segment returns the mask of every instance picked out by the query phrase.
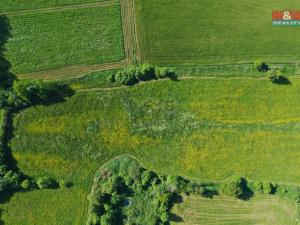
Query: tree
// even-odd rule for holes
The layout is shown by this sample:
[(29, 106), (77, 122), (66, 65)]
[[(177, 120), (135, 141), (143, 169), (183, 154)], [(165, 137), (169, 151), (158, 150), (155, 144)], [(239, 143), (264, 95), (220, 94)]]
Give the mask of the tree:
[(256, 60), (254, 63), (254, 68), (261, 72), (265, 72), (269, 70), (269, 66), (264, 62), (260, 60)]
[(38, 178), (36, 182), (37, 185), (39, 189), (49, 189), (57, 187), (57, 182), (53, 178), (48, 176), (43, 176), (45, 177)]
[(236, 177), (226, 182), (221, 185), (221, 189), (223, 193), (229, 196), (236, 197), (234, 198), (246, 199), (252, 196), (253, 193), (247, 185), (247, 180), (244, 178), (240, 177)]
[(22, 188), (22, 189), (26, 190), (30, 189), (31, 185), (31, 181), (28, 179), (26, 179), (22, 181), (20, 185)]
[(146, 81), (150, 80), (155, 79), (155, 70), (150, 64), (144, 63), (146, 64), (142, 64), (136, 73), (136, 78), (141, 81)]

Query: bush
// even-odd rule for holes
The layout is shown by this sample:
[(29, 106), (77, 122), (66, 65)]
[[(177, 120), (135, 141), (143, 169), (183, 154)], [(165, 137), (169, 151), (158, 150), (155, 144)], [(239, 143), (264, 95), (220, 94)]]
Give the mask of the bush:
[(155, 177), (155, 173), (149, 170), (145, 170), (142, 174), (141, 181), (143, 187), (145, 188), (149, 187), (151, 183)]
[(110, 74), (107, 78), (107, 82), (112, 83), (116, 82), (115, 75), (114, 74)]
[(48, 189), (55, 188), (57, 187), (57, 183), (56, 180), (51, 177), (47, 176), (43, 176), (45, 177), (38, 178), (36, 182), (37, 185), (39, 189)]
[(155, 69), (155, 73), (156, 79), (158, 79), (167, 78), (168, 74), (168, 68), (164, 67), (160, 67), (156, 66)]
[(254, 63), (254, 68), (261, 72), (265, 72), (269, 70), (269, 66), (264, 62), (260, 60), (256, 60)]
[(31, 181), (28, 179), (26, 179), (22, 181), (20, 185), (22, 189), (26, 190), (30, 189), (31, 185)]
[(72, 182), (67, 180), (60, 180), (59, 182), (59, 186), (62, 188), (70, 188), (72, 186)]
[(146, 81), (150, 80), (155, 79), (155, 71), (154, 67), (153, 67), (149, 64), (145, 63), (140, 66), (136, 72), (136, 74), (135, 74), (137, 79), (141, 81)]
[(127, 70), (117, 72), (114, 77), (115, 82), (117, 82), (117, 83), (129, 86), (131, 86), (137, 83), (138, 83), (138, 81), (135, 76), (135, 71), (129, 70), (131, 69), (125, 69)]
[(253, 193), (247, 185), (247, 181), (246, 179), (241, 177), (236, 177), (238, 178), (235, 178), (230, 181), (226, 182), (221, 185), (221, 189), (223, 193), (229, 196), (230, 196), (241, 199), (247, 199), (252, 196)]

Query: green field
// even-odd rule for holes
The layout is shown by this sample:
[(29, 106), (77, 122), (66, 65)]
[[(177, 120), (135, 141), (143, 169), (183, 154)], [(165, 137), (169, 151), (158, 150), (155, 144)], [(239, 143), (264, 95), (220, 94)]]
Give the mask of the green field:
[(49, 1), (39, 0), (28, 0), (24, 1), (24, 0), (20, 1), (10, 0), (2, 0), (0, 3), (0, 13), (9, 13), (21, 11), (38, 9), (45, 8), (56, 7), (73, 5), (80, 4), (103, 2), (110, 1), (108, 0), (53, 0)]
[(125, 58), (123, 46), (123, 38), (121, 22), (120, 7), (120, 3), (114, 3), (107, 5), (98, 4), (93, 6), (89, 6), (41, 11), (13, 14), (8, 16), (12, 30), (12, 36), (6, 46), (7, 50), (6, 54), (7, 58), (12, 64), (12, 71), (17, 74), (61, 68), (74, 65), (88, 65), (99, 64), (109, 62), (118, 62)]
[(218, 64), (229, 63), (250, 62), (257, 58), (261, 58), (266, 61), (291, 62), (300, 59), (299, 37), (300, 31), (297, 27), (272, 27), (272, 10), (285, 9), (296, 9), (300, 8), (300, 3), (293, 0), (280, 1), (260, 0), (251, 1), (243, 0), (239, 1), (231, 0), (191, 0), (187, 1), (167, 0), (163, 1), (159, 0), (146, 0), (142, 1), (136, 1), (136, 10), (138, 14), (138, 35), (141, 59), (157, 64), (179, 65), (186, 64)]
[[(61, 211), (68, 207), (73, 210), (64, 218), (66, 222), (52, 224), (67, 224), (71, 220), (73, 225), (85, 218), (84, 205), (89, 189), (92, 175), (102, 163), (121, 153), (129, 153), (137, 157), (146, 167), (164, 174), (177, 174), (208, 180), (221, 180), (233, 174), (245, 176), (255, 180), (265, 180), (279, 182), (300, 182), (299, 124), (300, 120), (299, 115), (300, 107), (298, 103), (300, 80), (293, 77), (291, 86), (275, 85), (264, 79), (225, 79), (195, 78), (176, 82), (170, 81), (155, 81), (133, 87), (78, 94), (61, 103), (48, 106), (39, 106), (31, 108), (17, 115), (14, 122), (14, 136), (11, 143), (13, 154), (18, 162), (18, 166), (29, 175), (35, 176), (41, 172), (50, 171), (60, 177), (73, 179), (75, 184), (71, 192), (56, 191), (43, 193), (42, 191), (15, 195), (4, 208), (3, 219), (9, 224), (20, 224), (18, 220), (13, 220), (16, 209), (23, 224), (31, 224), (30, 218), (41, 218), (40, 209), (28, 211), (15, 208), (18, 202), (32, 200), (31, 204), (41, 204), (41, 208), (51, 208), (51, 215), (47, 215), (47, 219), (57, 222)], [(58, 200), (53, 202), (47, 200), (50, 196)]]
[[(44, 189), (23, 189), (12, 195), (3, 193), (9, 199), (0, 199), (0, 224), (13, 225), (85, 225), (88, 217), (89, 196), (96, 173), (102, 165), (123, 153), (137, 160), (142, 166), (161, 175), (179, 175), (201, 184), (212, 182), (219, 188), (221, 182), (234, 175), (246, 177), (250, 181), (260, 181), (284, 184), (280, 192), (283, 196), (255, 194), (249, 201), (241, 201), (223, 196), (220, 188), (220, 195), (210, 199), (192, 195), (183, 197), (183, 202), (173, 208), (172, 225), (253, 225), (261, 224), (296, 225), (299, 212), (297, 204), (281, 196), (296, 200), (300, 183), (300, 63), (300, 28), (272, 26), (272, 10), (300, 8), (300, 3), (293, 0), (252, 0), (187, 0), (84, 0), (0, 0), (0, 35), (6, 34), (4, 24), (11, 28), (11, 37), (0, 37), (0, 52), (11, 64), (11, 72), (20, 78), (68, 78), (54, 82), (69, 85), (76, 93), (57, 103), (37, 104), (33, 101), (31, 106), (12, 115), (8, 114), (17, 107), (22, 107), (15, 95), (24, 96), (15, 90), (6, 89), (0, 100), (5, 107), (14, 107), (11, 111), (0, 108), (0, 122), (6, 125), (0, 132), (3, 137), (3, 150), (11, 151), (20, 171), (35, 180), (47, 174), (59, 181), (70, 181), (74, 184), (70, 188)], [(144, 82), (128, 87), (107, 79), (129, 63), (148, 62), (155, 66), (169, 66), (180, 79), (163, 79)], [(137, 203), (123, 215), (134, 213), (145, 214), (149, 207), (148, 215), (140, 218), (136, 222), (143, 225), (147, 222), (151, 223), (159, 202), (150, 202), (151, 192), (147, 198), (141, 190), (133, 198)], [(276, 68), (291, 81), (291, 85), (276, 85), (268, 80), (265, 73), (258, 71), (252, 64), (257, 58), (266, 61), (272, 69)], [(5, 174), (0, 167), (0, 185)], [(35, 87), (30, 86), (24, 92), (36, 91)], [(293, 185), (292, 193), (283, 188)], [(10, 126), (9, 118), (13, 118), (13, 127)]]
[[(120, 153), (131, 153), (142, 159), (147, 167), (156, 169), (167, 173), (188, 175), (206, 179), (219, 180), (234, 174), (243, 175), (253, 179), (292, 182), (299, 183), (300, 174), (299, 169), (299, 115), (300, 107), (298, 102), (300, 79), (292, 79), (293, 86), (277, 86), (263, 79), (203, 79), (184, 80), (177, 82), (167, 81), (151, 82), (145, 85), (141, 84), (129, 89), (106, 90), (76, 95), (65, 102), (49, 106), (40, 106), (24, 111), (15, 118), (15, 136), (12, 141), (12, 149), (16, 154), (37, 155), (41, 154), (52, 155), (69, 160), (99, 160), (108, 159)], [(21, 168), (27, 165), (25, 157), (19, 161)]]
[(183, 203), (175, 205), (174, 210), (173, 208), (172, 213), (177, 216), (173, 216), (179, 222), (171, 222), (171, 225), (215, 225), (219, 224), (226, 225), (258, 225), (256, 224), (265, 225), (294, 225), (298, 224), (297, 219), (297, 205), (294, 203), (278, 197), (271, 197), (259, 196), (245, 202), (222, 196), (209, 199), (201, 197), (192, 196), (186, 197), (183, 198)]

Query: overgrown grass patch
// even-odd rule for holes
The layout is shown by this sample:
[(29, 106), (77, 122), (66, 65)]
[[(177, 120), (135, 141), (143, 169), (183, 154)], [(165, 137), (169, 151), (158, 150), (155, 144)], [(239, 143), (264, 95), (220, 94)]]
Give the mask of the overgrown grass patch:
[[(46, 170), (65, 178), (72, 177), (74, 181), (74, 188), (82, 187), (87, 195), (91, 175), (102, 162), (122, 153), (128, 153), (134, 155), (148, 168), (164, 174), (182, 175), (199, 178), (203, 180), (221, 180), (234, 174), (249, 177), (250, 179), (277, 182), (290, 182), (299, 183), (300, 171), (299, 135), (300, 107), (298, 103), (300, 82), (299, 78), (291, 77), (292, 86), (280, 86), (270, 83), (267, 79), (201, 78), (188, 79), (175, 82), (169, 80), (148, 83), (128, 88), (107, 90), (74, 95), (63, 102), (47, 106), (35, 106), (16, 115), (14, 123), (14, 135), (11, 146), (20, 168), (29, 175)], [(78, 216), (74, 210), (69, 216), (74, 218)], [(54, 210), (63, 210), (58, 203)], [(74, 199), (70, 206), (76, 205), (78, 200)], [(32, 211), (32, 216), (39, 214)], [(50, 216), (56, 217), (57, 213)]]

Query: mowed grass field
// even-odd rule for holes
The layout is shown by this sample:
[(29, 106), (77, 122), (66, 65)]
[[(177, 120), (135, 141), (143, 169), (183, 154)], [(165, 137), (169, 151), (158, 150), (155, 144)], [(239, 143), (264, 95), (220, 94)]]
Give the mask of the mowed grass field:
[(296, 10), (300, 8), (300, 2), (292, 0), (257, 0), (251, 1), (243, 0), (239, 1), (233, 0), (190, 0), (186, 1), (170, 0), (145, 0), (143, 1), (135, 1), (138, 21), (137, 22), (140, 53), (142, 59), (157, 64), (177, 65), (188, 64), (214, 64), (250, 62), (258, 58), (268, 61), (277, 62), (287, 62), (298, 61), (300, 57), (299, 37), (300, 31), (299, 27), (272, 27), (272, 10)]
[(125, 55), (123, 45), (123, 40), (120, 4), (116, 1), (109, 4), (100, 3), (93, 5), (87, 5), (71, 7), (40, 10), (29, 12), (12, 13), (7, 15), (11, 28), (12, 36), (6, 46), (7, 49), (6, 56), (12, 65), (12, 73), (20, 74), (55, 69), (76, 65), (89, 65), (100, 64), (108, 62), (118, 62), (124, 59)]
[(172, 225), (220, 225), (218, 224), (227, 225), (258, 225), (256, 224), (265, 225), (294, 225), (298, 224), (297, 219), (298, 214), (297, 210), (298, 206), (294, 203), (278, 197), (262, 196), (257, 196), (249, 201), (243, 201), (221, 196), (211, 199), (193, 196), (185, 196), (182, 203), (175, 205), (172, 211), (173, 215), (173, 218), (177, 218), (177, 222), (171, 222)]
[[(11, 143), (12, 150), (20, 168), (27, 174), (35, 176), (43, 172), (51, 172), (62, 178), (71, 178), (74, 182), (74, 186), (69, 192), (65, 190), (32, 192), (14, 195), (10, 202), (3, 206), (4, 210), (2, 217), (7, 224), (31, 224), (35, 217), (43, 222), (45, 218), (55, 224), (80, 224), (85, 218), (85, 198), (88, 194), (92, 175), (102, 163), (122, 153), (128, 153), (138, 158), (148, 168), (164, 174), (178, 174), (203, 180), (218, 181), (234, 174), (245, 176), (254, 180), (300, 183), (300, 137), (299, 132), (300, 114), (299, 97), (300, 79), (291, 78), (292, 85), (288, 86), (275, 85), (264, 79), (193, 78), (176, 82), (167, 80), (151, 82), (128, 88), (100, 90), (96, 92), (79, 93), (63, 102), (48, 106), (37, 106), (24, 111), (17, 115), (14, 122), (14, 136)], [(36, 203), (41, 206), (30, 210), (17, 207), (29, 202), (33, 207)], [(64, 218), (64, 222), (58, 223), (61, 212), (67, 208), (69, 213)], [(42, 208), (52, 209), (50, 215), (40, 213)], [(57, 201), (47, 201), (49, 197)], [(18, 218), (14, 218), (17, 212)]]

